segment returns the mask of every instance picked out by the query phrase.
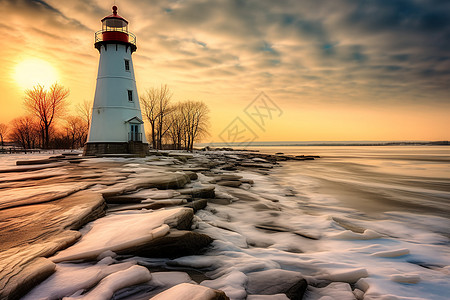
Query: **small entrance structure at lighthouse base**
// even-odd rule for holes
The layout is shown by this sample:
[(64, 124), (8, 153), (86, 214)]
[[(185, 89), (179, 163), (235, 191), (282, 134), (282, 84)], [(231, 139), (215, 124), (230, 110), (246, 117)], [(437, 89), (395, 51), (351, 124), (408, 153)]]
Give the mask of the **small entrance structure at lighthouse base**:
[(95, 47), (100, 53), (97, 81), (91, 120), (87, 142), (84, 151), (84, 155), (121, 154), (126, 153), (144, 155), (148, 152), (148, 145), (145, 134), (136, 86), (132, 57), (132, 53), (136, 51), (136, 37), (128, 29), (128, 22), (117, 14), (117, 7), (113, 5), (113, 14), (102, 19), (102, 30), (95, 33)]

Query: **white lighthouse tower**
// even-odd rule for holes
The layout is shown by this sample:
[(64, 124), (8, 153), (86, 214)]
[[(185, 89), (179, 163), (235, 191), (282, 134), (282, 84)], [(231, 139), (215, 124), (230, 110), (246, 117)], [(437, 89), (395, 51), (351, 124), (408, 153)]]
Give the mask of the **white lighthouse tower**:
[(132, 59), (132, 53), (136, 51), (136, 38), (134, 34), (128, 31), (128, 22), (117, 13), (117, 6), (112, 6), (113, 14), (105, 17), (101, 20), (103, 28), (95, 33), (95, 48), (99, 51), (100, 55), (96, 88), (88, 139), (85, 148), (84, 155), (94, 155), (128, 153), (145, 155), (148, 149), (137, 92)]

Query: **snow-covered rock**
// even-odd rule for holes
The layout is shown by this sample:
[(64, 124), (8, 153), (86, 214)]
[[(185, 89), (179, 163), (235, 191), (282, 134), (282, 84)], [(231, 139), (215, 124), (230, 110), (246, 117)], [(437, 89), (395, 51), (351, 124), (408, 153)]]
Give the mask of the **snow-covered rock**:
[(151, 298), (151, 300), (187, 300), (185, 299), (194, 300), (229, 300), (229, 299), (224, 292), (216, 290), (204, 286), (193, 284), (187, 283), (183, 283), (175, 286)]
[(146, 244), (156, 238), (161, 237), (167, 234), (171, 227), (177, 227), (181, 224), (186, 222), (186, 216), (192, 216), (192, 209), (186, 208), (171, 209), (155, 211), (142, 211), (136, 212), (130, 211), (107, 216), (91, 223), (91, 228), (81, 239), (78, 243), (60, 252), (50, 259), (55, 262), (85, 259), (83, 260), (95, 258), (103, 252), (109, 250), (117, 253), (124, 252), (128, 249)]

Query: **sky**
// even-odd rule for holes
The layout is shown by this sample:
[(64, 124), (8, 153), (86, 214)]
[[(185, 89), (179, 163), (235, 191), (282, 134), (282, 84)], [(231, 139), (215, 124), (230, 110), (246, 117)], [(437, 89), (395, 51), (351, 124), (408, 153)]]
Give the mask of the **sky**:
[[(450, 0), (282, 0), (278, 1), (260, 0), (115, 0), (119, 14), (129, 21), (129, 30), (137, 36), (137, 51), (132, 55), (139, 95), (147, 89), (167, 84), (173, 93), (172, 101), (203, 100), (210, 108), (211, 130), (205, 142), (238, 142), (246, 140), (270, 141), (450, 140)], [(110, 14), (114, 1), (86, 0), (0, 0), (1, 17), (0, 22), (0, 123), (5, 123), (25, 113), (23, 102), (26, 78), (36, 78), (48, 86), (53, 79), (70, 89), (69, 100), (73, 109), (84, 100), (92, 100), (94, 96), (99, 54), (94, 47), (94, 32), (101, 29), (100, 19)]]

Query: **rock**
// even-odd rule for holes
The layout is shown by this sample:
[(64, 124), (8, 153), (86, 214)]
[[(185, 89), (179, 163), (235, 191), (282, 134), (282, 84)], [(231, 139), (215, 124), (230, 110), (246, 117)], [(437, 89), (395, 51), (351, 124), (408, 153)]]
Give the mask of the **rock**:
[[(136, 204), (124, 205), (115, 205), (108, 208), (108, 212), (115, 212), (128, 210), (149, 209), (156, 210), (162, 208), (185, 204), (188, 201), (185, 199), (167, 199), (163, 200), (159, 200), (150, 202)], [(190, 206), (185, 206), (188, 207)]]
[(243, 177), (239, 175), (233, 174), (222, 174), (220, 175), (215, 177), (216, 181), (237, 181), (242, 179)]
[(241, 181), (235, 181), (229, 180), (227, 181), (221, 181), (217, 182), (218, 185), (232, 187), (238, 187), (242, 184)]
[(220, 167), (220, 169), (227, 171), (236, 171), (237, 169), (236, 165), (231, 163), (227, 163), (229, 164), (226, 164)]
[(3, 169), (0, 169), (0, 173), (4, 173), (21, 172), (37, 171), (38, 170), (53, 168), (62, 166), (65, 163), (61, 162), (54, 162), (52, 163), (47, 164), (43, 165), (28, 166), (12, 167), (11, 167)]
[(357, 269), (349, 269), (339, 270), (318, 276), (317, 279), (323, 279), (331, 281), (336, 281), (350, 283), (355, 283), (362, 278), (368, 277), (369, 275), (366, 269), (364, 268), (359, 268)]
[[(13, 183), (11, 188), (0, 189), (0, 210), (3, 209), (40, 203), (49, 202), (66, 197), (76, 192), (87, 188), (90, 184), (82, 182), (69, 183), (71, 182), (62, 182), (64, 183), (44, 184), (40, 185), (35, 183), (34, 185), (26, 186), (14, 186)], [(48, 181), (52, 181), (54, 179), (49, 177)], [(14, 192), (10, 191), (14, 188)]]
[(196, 172), (190, 171), (184, 171), (185, 174), (189, 176), (190, 180), (197, 180), (198, 178), (198, 176)]
[(16, 164), (17, 166), (22, 165), (39, 165), (52, 163), (56, 161), (58, 159), (42, 159), (38, 160), (32, 160), (16, 161)]
[(128, 178), (125, 182), (121, 182), (116, 184), (111, 187), (106, 188), (102, 193), (105, 198), (109, 198), (113, 196), (126, 194), (141, 189), (155, 188), (162, 189), (178, 189), (183, 187), (186, 183), (190, 182), (189, 176), (183, 173), (158, 173), (145, 176), (140, 174), (139, 177)]
[[(8, 280), (4, 280), (5, 278), (0, 279), (0, 299), (18, 299), (25, 295), (29, 291), (36, 285), (43, 281), (55, 271), (56, 265), (48, 259), (40, 257), (33, 260), (21, 267), (23, 268), (16, 274), (7, 274)], [(17, 271), (17, 268), (14, 269)]]
[(226, 191), (228, 193), (239, 200), (244, 201), (257, 201), (266, 202), (267, 200), (254, 193), (240, 189), (237, 189), (227, 188)]
[(185, 205), (184, 206), (184, 207), (188, 207), (193, 209), (195, 214), (198, 210), (204, 209), (207, 205), (208, 201), (207, 199), (198, 199), (200, 200), (195, 200)]
[(201, 250), (210, 244), (214, 240), (205, 234), (188, 231), (171, 230), (167, 235), (155, 239), (145, 245), (132, 249), (128, 249), (123, 253), (146, 257), (154, 257), (175, 258), (184, 256), (201, 254)]
[[(320, 236), (312, 233), (309, 233), (301, 232), (298, 230), (293, 229), (284, 227), (279, 225), (269, 224), (261, 224), (259, 225), (255, 225), (256, 228), (270, 231), (281, 232), (290, 232), (303, 237), (306, 238), (316, 240), (320, 239)], [(258, 204), (261, 205), (263, 204)]]
[[(56, 266), (56, 271), (48, 278), (43, 282), (37, 286), (20, 300), (53, 299), (68, 299), (64, 297), (70, 296), (79, 291), (85, 291), (89, 290), (98, 284), (104, 278), (114, 273), (128, 269), (137, 263), (132, 261), (129, 262), (113, 264), (104, 260), (94, 265), (82, 264), (60, 264)], [(146, 275), (144, 270), (142, 270), (144, 276)]]
[(274, 295), (248, 295), (246, 299), (247, 300), (289, 300), (289, 298), (284, 294), (276, 294)]
[(153, 240), (167, 234), (171, 228), (183, 229), (190, 228), (193, 216), (193, 211), (189, 208), (176, 208), (164, 210), (131, 212), (111, 215), (95, 220), (91, 225), (91, 229), (82, 237), (78, 243), (60, 252), (51, 258), (52, 261), (57, 262), (76, 260), (92, 260), (102, 253), (108, 250), (118, 253), (126, 253), (132, 249), (148, 244)]
[(96, 286), (87, 293), (82, 295), (81, 297), (66, 297), (63, 299), (70, 300), (107, 300), (111, 299), (115, 292), (126, 287), (143, 283), (150, 281), (151, 275), (149, 271), (144, 267), (135, 265), (127, 269), (119, 271), (111, 274), (102, 279)]
[(245, 183), (253, 185), (254, 183), (254, 181), (250, 179), (240, 179), (241, 184), (242, 183)]
[(212, 185), (206, 185), (202, 187), (187, 188), (178, 190), (182, 195), (190, 195), (195, 198), (214, 198), (215, 196), (215, 191), (214, 193), (215, 187)]
[(213, 280), (205, 280), (200, 283), (201, 285), (206, 286), (210, 288), (217, 289), (223, 291), (226, 295), (232, 299), (245, 299), (247, 295), (245, 288), (248, 280), (247, 276), (243, 273), (235, 270), (223, 276)]
[(270, 162), (265, 159), (257, 157), (254, 158), (252, 158), (252, 161), (262, 163), (268, 163)]
[(148, 199), (144, 197), (138, 197), (131, 194), (132, 195), (122, 195), (106, 196), (105, 199), (106, 203), (111, 204), (124, 204), (137, 203), (141, 203), (141, 201)]
[(273, 295), (283, 293), (287, 295), (289, 299), (302, 299), (304, 293), (307, 287), (307, 282), (300, 273), (296, 272), (278, 269), (273, 269), (264, 271), (256, 272), (247, 274), (248, 278), (247, 290), (249, 294), (264, 295)]
[(273, 165), (269, 163), (259, 163), (247, 162), (243, 162), (239, 164), (244, 167), (256, 168), (267, 169), (273, 168)]
[(188, 299), (197, 300), (230, 300), (223, 291), (215, 290), (204, 286), (187, 283), (183, 283), (175, 286), (155, 296), (150, 300), (184, 300)]
[(81, 191), (67, 197), (46, 203), (6, 209), (0, 211), (3, 225), (0, 229), (0, 299), (17, 299), (16, 293), (23, 294), (35, 284), (49, 276), (54, 268), (54, 264), (48, 260), (39, 257), (52, 255), (56, 252), (72, 244), (80, 237), (80, 233), (70, 229), (77, 229), (92, 220), (105, 215), (105, 203), (100, 194), (89, 191)]
[(337, 282), (333, 282), (331, 283), (325, 287), (321, 288), (310, 287), (311, 291), (318, 295), (318, 297), (330, 297), (330, 299), (349, 300), (353, 300), (355, 299), (355, 295), (354, 295), (350, 286), (348, 283)]

